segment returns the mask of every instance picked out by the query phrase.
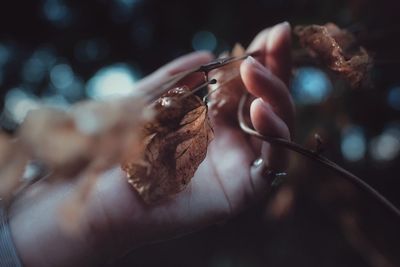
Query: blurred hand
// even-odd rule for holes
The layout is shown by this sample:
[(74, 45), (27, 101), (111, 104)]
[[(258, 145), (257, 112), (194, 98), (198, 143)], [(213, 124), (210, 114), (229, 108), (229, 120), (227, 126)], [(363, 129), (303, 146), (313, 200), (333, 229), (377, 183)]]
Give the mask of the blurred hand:
[[(72, 196), (77, 183), (73, 180), (55, 184), (43, 182), (34, 186), (12, 206), (10, 221), (11, 228), (16, 245), (23, 263), (27, 266), (58, 266), (87, 265), (111, 261), (134, 248), (155, 241), (178, 236), (230, 218), (267, 193), (269, 184), (264, 178), (250, 175), (250, 167), (253, 161), (262, 154), (271, 169), (280, 171), (284, 158), (281, 153), (266, 145), (258, 146), (238, 128), (228, 123), (220, 122), (214, 126), (215, 138), (210, 144), (206, 158), (199, 168), (188, 187), (174, 198), (163, 203), (150, 206), (145, 204), (129, 183), (118, 166), (99, 177), (84, 209), (84, 214), (79, 222), (77, 235), (69, 235), (60, 228), (59, 208)], [(260, 50), (263, 55), (259, 62), (250, 57), (241, 64), (240, 72), (244, 83), (248, 91), (258, 98), (251, 104), (251, 117), (254, 127), (261, 133), (290, 139), (290, 131), (293, 127), (294, 108), (287, 86), (291, 72), (290, 55), (290, 25), (283, 23), (260, 33), (249, 47), (249, 51)], [(213, 58), (209, 53), (197, 52), (178, 59), (142, 80), (138, 86), (140, 90), (160, 85), (168, 77), (181, 71), (209, 62)], [(233, 117), (238, 115), (228, 114)]]

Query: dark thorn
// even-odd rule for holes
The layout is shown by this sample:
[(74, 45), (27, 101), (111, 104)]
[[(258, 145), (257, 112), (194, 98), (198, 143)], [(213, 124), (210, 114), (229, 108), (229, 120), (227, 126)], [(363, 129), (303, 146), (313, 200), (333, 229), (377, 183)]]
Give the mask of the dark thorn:
[(323, 140), (319, 134), (317, 133), (315, 133), (314, 136), (314, 138), (316, 142), (316, 147), (314, 152), (317, 154), (319, 154), (323, 153), (325, 149), (323, 145)]

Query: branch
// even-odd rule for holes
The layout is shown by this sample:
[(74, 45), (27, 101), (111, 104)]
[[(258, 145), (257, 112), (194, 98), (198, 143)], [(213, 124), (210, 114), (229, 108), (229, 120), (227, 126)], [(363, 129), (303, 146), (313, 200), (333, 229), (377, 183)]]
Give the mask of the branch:
[(244, 106), (248, 98), (249, 94), (247, 93), (243, 95), (240, 101), (238, 109), (238, 116), (239, 124), (242, 130), (246, 133), (257, 138), (265, 141), (272, 144), (280, 146), (295, 152), (323, 165), (326, 168), (334, 172), (340, 176), (348, 180), (356, 185), (364, 191), (369, 194), (373, 196), (376, 200), (382, 204), (387, 208), (395, 215), (400, 219), (400, 210), (392, 203), (376, 190), (360, 178), (348, 171), (338, 165), (332, 161), (320, 155), (318, 152), (307, 149), (296, 143), (280, 138), (276, 138), (271, 136), (263, 135), (248, 126), (245, 121), (243, 113), (244, 111)]

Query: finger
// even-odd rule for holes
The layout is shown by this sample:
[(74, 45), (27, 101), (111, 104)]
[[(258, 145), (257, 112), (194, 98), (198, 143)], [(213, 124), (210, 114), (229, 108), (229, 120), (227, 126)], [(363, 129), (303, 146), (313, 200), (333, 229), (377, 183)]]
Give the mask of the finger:
[(284, 121), (280, 117), (276, 115), (272, 108), (269, 104), (264, 102), (262, 99), (258, 98), (252, 102), (250, 109), (250, 115), (252, 123), (255, 129), (261, 134), (289, 140), (290, 138), (290, 133), (288, 127)]
[(260, 62), (264, 65), (269, 67), (273, 73), (281, 79), (288, 85), (290, 80), (291, 72), (291, 25), (287, 22), (283, 22), (271, 28), (266, 29), (258, 34), (250, 45), (248, 49), (249, 52), (256, 51), (260, 51), (261, 55)]
[[(274, 113), (272, 107), (260, 99), (256, 99), (252, 104), (250, 110), (250, 115), (252, 123), (255, 129), (260, 133), (264, 135), (290, 140), (290, 132), (288, 127), (282, 119)], [(264, 142), (261, 149), (261, 157), (270, 170), (277, 171), (281, 171), (286, 168), (287, 158), (287, 154), (285, 150), (279, 148), (272, 145), (268, 143)]]
[[(260, 62), (269, 68), (274, 75), (282, 80), (288, 86), (291, 74), (291, 29), (289, 23), (285, 22), (274, 27), (266, 29), (256, 36), (256, 37), (249, 47), (248, 52), (257, 51), (261, 52)], [(255, 127), (260, 133), (290, 139), (290, 135), (289, 130), (281, 125), (283, 122), (279, 120), (274, 112), (268, 105), (263, 107), (262, 103), (253, 103), (253, 123)], [(264, 142), (261, 151), (263, 163), (267, 164), (269, 169), (281, 171), (285, 169), (287, 161), (287, 152), (283, 149), (276, 147)], [(289, 94), (286, 99), (282, 98), (282, 102), (277, 101), (276, 104), (282, 104), (282, 110), (275, 110), (286, 122), (291, 130), (293, 129), (294, 115), (294, 104)], [(279, 100), (279, 90), (272, 95), (276, 97), (275, 99)], [(260, 91), (258, 96), (262, 96), (263, 91)], [(263, 100), (269, 101), (264, 95)], [(262, 88), (253, 88), (257, 90)], [(287, 86), (284, 90), (287, 91)]]
[(289, 92), (285, 84), (277, 77), (253, 58), (249, 56), (241, 65), (240, 70), (242, 79), (245, 86), (249, 92), (257, 97), (259, 97), (263, 100), (265, 105), (269, 104), (273, 110), (289, 127), (291, 130), (294, 119), (294, 106)]
[(198, 66), (209, 62), (213, 59), (213, 55), (211, 53), (203, 51), (204, 52), (194, 52), (176, 59), (144, 78), (136, 85), (135, 90), (149, 90), (156, 87), (161, 86), (165, 82), (172, 76), (183, 71), (191, 69)]

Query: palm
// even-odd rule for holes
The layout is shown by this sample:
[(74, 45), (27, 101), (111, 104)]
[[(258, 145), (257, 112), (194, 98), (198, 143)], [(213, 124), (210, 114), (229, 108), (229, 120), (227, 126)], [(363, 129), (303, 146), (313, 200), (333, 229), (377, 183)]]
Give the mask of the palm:
[(209, 203), (212, 205), (205, 205), (210, 209), (216, 209), (230, 215), (234, 214), (256, 197), (253, 184), (250, 175), (250, 165), (256, 156), (247, 136), (237, 128), (232, 128), (229, 126), (217, 126), (214, 130), (216, 135), (215, 140), (210, 144), (206, 161), (200, 167), (194, 179), (197, 179), (199, 186), (205, 187), (202, 183), (206, 183), (215, 187), (214, 194), (220, 196), (215, 203)]
[[(250, 176), (249, 168), (254, 156), (252, 149), (245, 135), (238, 129), (231, 129), (227, 127), (215, 127), (216, 138), (209, 145), (207, 157), (199, 167), (189, 186), (183, 191), (169, 200), (157, 205), (147, 205), (130, 186), (120, 170), (116, 169), (101, 177), (98, 181), (93, 199), (102, 200), (93, 202), (90, 210), (101, 210), (92, 219), (98, 224), (106, 223), (101, 228), (114, 227), (113, 232), (118, 234), (118, 229), (125, 229), (120, 233), (125, 236), (128, 231), (137, 241), (142, 233), (148, 233), (150, 227), (152, 230), (151, 237), (164, 238), (170, 234), (174, 235), (191, 231), (226, 218), (230, 215), (236, 213), (255, 197)], [(148, 236), (143, 236), (144, 240), (148, 240)], [(104, 217), (109, 219), (104, 223)]]
[[(60, 229), (60, 209), (74, 194), (77, 185), (76, 181), (66, 181), (56, 184), (39, 184), (24, 196), (13, 207), (11, 226), (16, 229), (14, 239), (21, 251), (29, 251), (23, 257), (25, 261), (43, 264), (38, 257), (42, 256), (42, 247), (35, 242), (45, 236), (50, 236), (40, 244), (44, 247), (51, 247), (60, 253), (46, 256), (46, 264), (55, 265), (69, 264), (85, 262), (91, 252), (100, 250), (114, 256), (124, 250), (149, 242), (189, 232), (225, 219), (239, 211), (259, 196), (265, 194), (267, 184), (262, 179), (255, 180), (250, 174), (250, 164), (259, 155), (260, 147), (256, 152), (250, 140), (240, 129), (221, 123), (214, 123), (215, 139), (210, 143), (206, 158), (200, 166), (191, 182), (185, 190), (166, 202), (156, 205), (146, 205), (140, 197), (128, 183), (124, 174), (118, 166), (100, 176), (97, 181), (86, 202), (83, 215), (78, 222), (79, 238), (67, 236)], [(281, 24), (279, 33), (268, 30), (258, 35), (250, 47), (251, 50), (265, 50), (266, 56), (261, 61), (270, 68), (273, 74), (256, 64), (241, 65), (241, 74), (246, 88), (259, 99), (252, 104), (251, 115), (254, 126), (261, 133), (274, 135), (285, 138), (290, 138), (289, 130), (293, 113), (293, 107), (286, 86), (280, 79), (287, 83), (290, 70), (289, 58), (290, 38), (289, 28)], [(210, 61), (210, 55), (198, 54), (176, 61), (147, 78), (139, 85), (143, 88), (158, 86), (160, 82), (173, 73)], [(267, 43), (268, 35), (273, 35), (274, 42)], [(264, 155), (274, 155), (270, 149), (269, 154), (264, 151)]]

